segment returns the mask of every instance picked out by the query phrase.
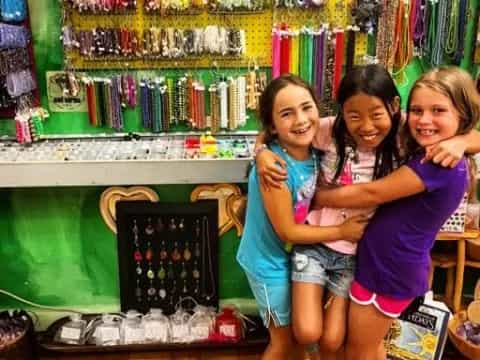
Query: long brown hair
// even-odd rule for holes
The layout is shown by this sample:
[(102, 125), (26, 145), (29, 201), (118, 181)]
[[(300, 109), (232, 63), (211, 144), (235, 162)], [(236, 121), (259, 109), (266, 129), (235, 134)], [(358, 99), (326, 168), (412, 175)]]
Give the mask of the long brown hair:
[(306, 89), (310, 94), (316, 106), (319, 113), (320, 113), (320, 105), (318, 100), (312, 87), (298, 76), (290, 74), (285, 74), (272, 80), (267, 86), (261, 95), (258, 107), (258, 114), (265, 136), (265, 142), (268, 144), (276, 138), (276, 135), (272, 132), (274, 128), (273, 115), (273, 110), (275, 99), (279, 91), (288, 86), (289, 85), (294, 85)]

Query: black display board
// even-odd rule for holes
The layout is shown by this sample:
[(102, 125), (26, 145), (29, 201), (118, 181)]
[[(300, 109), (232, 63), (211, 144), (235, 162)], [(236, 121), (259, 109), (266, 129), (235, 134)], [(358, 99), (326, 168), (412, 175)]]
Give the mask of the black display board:
[(190, 296), (202, 305), (218, 307), (218, 203), (216, 199), (192, 203), (157, 203), (138, 201), (117, 202), (116, 208), (121, 310), (126, 311), (133, 308), (145, 314), (151, 308), (162, 308), (165, 314), (172, 314), (181, 299)]

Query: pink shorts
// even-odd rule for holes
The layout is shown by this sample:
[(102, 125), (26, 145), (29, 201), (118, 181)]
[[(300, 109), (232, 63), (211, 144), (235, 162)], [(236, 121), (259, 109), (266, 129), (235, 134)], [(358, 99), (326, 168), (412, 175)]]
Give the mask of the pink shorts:
[(414, 299), (414, 298), (403, 300), (399, 300), (391, 297), (379, 295), (370, 291), (362, 286), (356, 281), (354, 281), (351, 286), (350, 291), (350, 297), (352, 301), (361, 305), (366, 305), (373, 304), (378, 310), (384, 314), (389, 317), (395, 318), (399, 317), (401, 313), (405, 310)]

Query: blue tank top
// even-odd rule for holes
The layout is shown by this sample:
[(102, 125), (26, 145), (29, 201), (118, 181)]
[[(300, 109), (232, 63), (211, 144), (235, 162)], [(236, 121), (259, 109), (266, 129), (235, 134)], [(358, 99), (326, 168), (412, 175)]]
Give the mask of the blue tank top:
[[(237, 261), (248, 274), (258, 280), (273, 282), (280, 282), (289, 281), (290, 275), (290, 255), (286, 249), (286, 245), (276, 234), (264, 208), (256, 169), (254, 165), (249, 174), (247, 203), (245, 227), (237, 254)], [(277, 143), (271, 145), (271, 150), (286, 160), (287, 166), (287, 177), (286, 184), (292, 196), (296, 223), (304, 223), (314, 193), (316, 181), (315, 174), (314, 157), (310, 156), (306, 161), (296, 161), (283, 152)]]

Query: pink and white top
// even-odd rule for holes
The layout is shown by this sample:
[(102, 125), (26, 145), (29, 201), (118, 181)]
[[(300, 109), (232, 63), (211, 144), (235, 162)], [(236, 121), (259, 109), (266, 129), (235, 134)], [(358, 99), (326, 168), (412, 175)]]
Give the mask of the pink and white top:
[[(340, 185), (345, 185), (371, 182), (373, 177), (375, 161), (375, 151), (370, 151), (366, 152), (347, 148), (344, 168), (336, 182)], [(337, 163), (337, 154), (335, 145), (332, 136), (332, 129), (335, 117), (328, 117), (319, 119), (319, 127), (313, 141), (313, 147), (321, 150), (325, 153), (322, 157), (320, 165), (321, 171), (327, 182), (331, 182), (335, 175)], [(332, 226), (341, 224), (348, 218), (356, 215), (363, 214), (370, 216), (374, 213), (376, 207), (357, 209), (333, 208), (325, 207), (319, 210), (311, 210), (308, 216), (307, 220), (309, 224), (323, 226)], [(357, 245), (345, 240), (337, 240), (339, 241), (326, 242), (322, 244), (338, 252), (346, 254), (355, 254)]]

